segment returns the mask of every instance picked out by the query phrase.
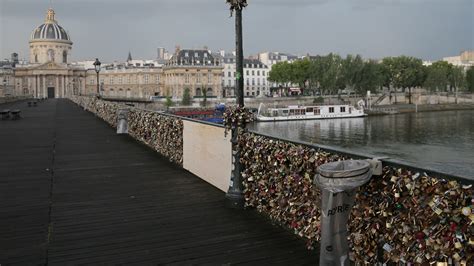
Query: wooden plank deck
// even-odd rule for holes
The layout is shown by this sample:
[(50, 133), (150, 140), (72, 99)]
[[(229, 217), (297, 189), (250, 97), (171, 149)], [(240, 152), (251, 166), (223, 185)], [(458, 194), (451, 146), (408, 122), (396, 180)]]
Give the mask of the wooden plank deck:
[[(119, 136), (105, 123), (67, 100), (49, 100), (29, 108), (23, 103), (8, 104), (13, 108), (17, 106), (22, 109), (23, 119), (16, 121), (0, 121), (0, 265), (20, 264), (37, 265), (102, 264), (261, 264), (295, 265), (318, 264), (317, 252), (308, 252), (302, 240), (295, 238), (292, 234), (272, 225), (253, 211), (230, 210), (224, 207), (224, 194), (190, 173), (174, 165), (128, 136)], [(0, 109), (5, 109), (5, 105), (0, 105)]]

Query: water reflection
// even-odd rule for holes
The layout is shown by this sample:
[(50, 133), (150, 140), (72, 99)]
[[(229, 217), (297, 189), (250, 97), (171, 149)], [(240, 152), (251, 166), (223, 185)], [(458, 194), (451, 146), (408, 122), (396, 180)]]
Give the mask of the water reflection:
[(260, 132), (282, 137), (327, 145), (343, 147), (355, 152), (359, 151), (377, 156), (385, 156), (415, 164), (421, 167), (427, 167), (450, 173), (474, 178), (474, 110), (461, 111), (427, 112), (361, 118), (278, 122), (256, 123), (250, 127)]

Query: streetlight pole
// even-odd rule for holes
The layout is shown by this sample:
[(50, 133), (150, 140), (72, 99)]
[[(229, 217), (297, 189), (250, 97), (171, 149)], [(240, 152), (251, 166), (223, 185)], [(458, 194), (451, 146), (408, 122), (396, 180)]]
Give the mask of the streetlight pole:
[(99, 73), (101, 69), (101, 63), (98, 59), (97, 57), (95, 61), (93, 64), (94, 65), (97, 76), (97, 97), (100, 98), (100, 90), (99, 77)]
[[(243, 52), (242, 17), (242, 9), (247, 6), (247, 0), (225, 0), (230, 5), (231, 15), (235, 11), (236, 56), (236, 94), (237, 106), (244, 108), (244, 97), (243, 88), (244, 84), (243, 77)], [(231, 174), (231, 179), (229, 188), (226, 194), (226, 198), (230, 208), (243, 208), (245, 204), (245, 200), (243, 192), (242, 172), (240, 158), (241, 151), (238, 142), (238, 134), (241, 129), (237, 128), (233, 128), (231, 141), (232, 145), (232, 156), (233, 168)], [(237, 125), (238, 128), (241, 125)]]
[(6, 77), (4, 74), (3, 85), (3, 96), (7, 95), (6, 94), (6, 86), (7, 82)]

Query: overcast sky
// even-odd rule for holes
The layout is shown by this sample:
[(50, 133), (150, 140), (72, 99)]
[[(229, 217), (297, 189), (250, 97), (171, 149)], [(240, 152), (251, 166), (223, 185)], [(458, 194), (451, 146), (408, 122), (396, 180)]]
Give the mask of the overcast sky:
[[(264, 51), (278, 51), (299, 54), (325, 54), (333, 52), (343, 55), (350, 53), (372, 58), (379, 58), (404, 54), (434, 61), (446, 56), (458, 55), (461, 51), (474, 48), (474, 0), (248, 0), (249, 6), (244, 12), (244, 52), (246, 56)], [(173, 52), (177, 43), (183, 48), (200, 48), (207, 46), (213, 50), (234, 50), (234, 20), (230, 18), (225, 0), (52, 0), (57, 20), (70, 34), (73, 44), (72, 60), (84, 60), (99, 57), (105, 62), (126, 60), (129, 49), (135, 59), (152, 59), (156, 57), (156, 47), (164, 47)], [(43, 23), (50, 0), (0, 0), (0, 58), (8, 58), (12, 52), (18, 52), (21, 58), (27, 58), (29, 37), (34, 28)]]

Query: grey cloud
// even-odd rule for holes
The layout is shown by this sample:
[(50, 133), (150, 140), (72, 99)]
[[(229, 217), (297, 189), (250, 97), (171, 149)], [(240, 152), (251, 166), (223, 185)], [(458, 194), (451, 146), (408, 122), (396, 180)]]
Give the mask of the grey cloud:
[[(431, 59), (458, 54), (462, 49), (473, 49), (473, 0), (279, 0), (249, 0), (249, 5), (244, 14), (244, 38), (245, 54), (251, 54), (266, 50), (277, 50), (302, 54), (311, 53), (316, 54), (333, 52), (342, 53), (359, 53), (367, 57), (380, 57), (391, 55), (406, 54)], [(108, 61), (125, 59), (130, 49), (135, 58), (152, 58), (156, 56), (156, 47), (162, 46), (172, 50), (177, 43), (184, 47), (197, 48), (206, 45), (213, 49), (234, 49), (234, 24), (224, 0), (57, 0), (53, 3), (59, 23), (69, 31), (74, 43), (72, 59), (103, 58)], [(0, 0), (0, 58), (8, 57), (11, 52), (19, 52), (23, 57), (27, 57), (29, 35), (34, 28), (43, 22), (49, 1), (27, 0)]]

